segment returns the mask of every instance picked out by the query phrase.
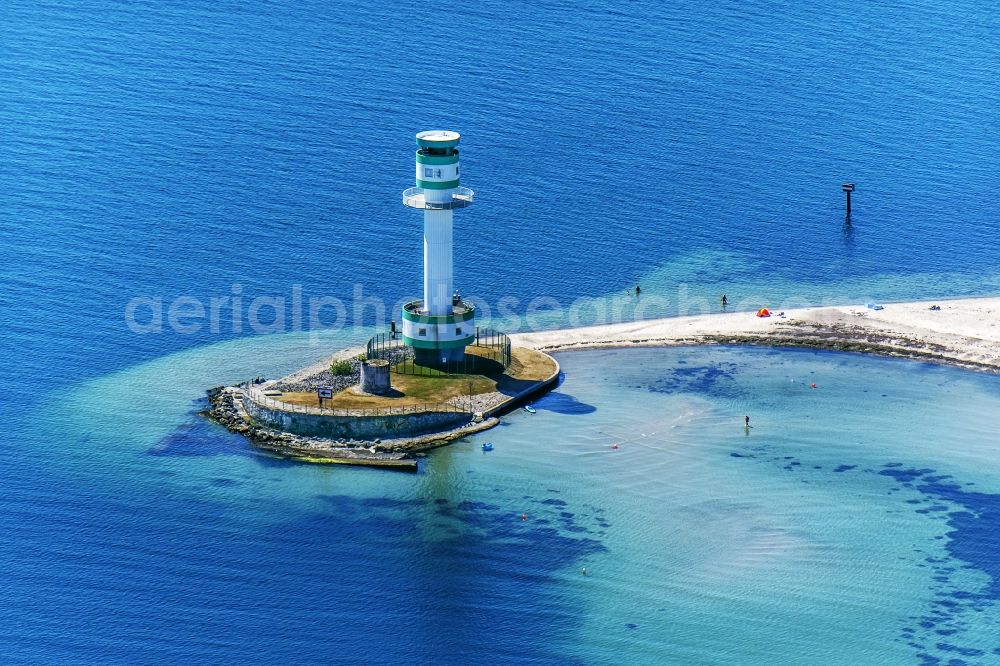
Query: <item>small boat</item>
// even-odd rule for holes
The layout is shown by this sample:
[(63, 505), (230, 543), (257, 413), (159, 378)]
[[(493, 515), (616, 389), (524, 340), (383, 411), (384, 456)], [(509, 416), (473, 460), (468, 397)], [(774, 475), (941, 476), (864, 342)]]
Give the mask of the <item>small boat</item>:
[(489, 443), (485, 443), (482, 445), (482, 449), (485, 453), (487, 451), (491, 451), (494, 449), (493, 444), (488, 442)]
[(526, 405), (522, 408), (529, 413), (533, 414), (537, 412), (536, 411), (533, 407), (529, 405)]

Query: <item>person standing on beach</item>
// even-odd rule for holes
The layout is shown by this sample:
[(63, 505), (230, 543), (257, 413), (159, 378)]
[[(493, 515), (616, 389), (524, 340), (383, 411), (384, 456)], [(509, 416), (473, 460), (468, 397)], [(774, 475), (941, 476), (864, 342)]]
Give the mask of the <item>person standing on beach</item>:
[(745, 416), (745, 427), (749, 428), (750, 426), (750, 418), (747, 414), (747, 416)]
[(723, 308), (727, 307), (728, 300), (727, 295), (723, 294), (721, 298), (721, 303)]

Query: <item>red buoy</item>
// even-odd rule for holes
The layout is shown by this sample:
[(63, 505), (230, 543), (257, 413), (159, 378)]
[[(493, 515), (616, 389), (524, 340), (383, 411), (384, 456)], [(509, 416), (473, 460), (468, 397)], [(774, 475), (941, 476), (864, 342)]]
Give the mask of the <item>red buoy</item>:
[(817, 384), (814, 383), (810, 385), (810, 388), (815, 389), (817, 388)]
[(527, 516), (526, 513), (522, 513), (521, 516), (522, 521), (526, 521), (527, 520)]
[(619, 445), (620, 444), (616, 443), (611, 447), (615, 450), (617, 450), (619, 449)]

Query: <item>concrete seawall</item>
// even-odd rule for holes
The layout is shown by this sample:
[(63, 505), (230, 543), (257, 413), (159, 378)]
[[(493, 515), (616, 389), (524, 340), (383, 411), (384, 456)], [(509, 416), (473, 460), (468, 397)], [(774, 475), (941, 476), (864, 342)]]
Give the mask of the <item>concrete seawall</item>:
[(253, 420), (273, 428), (303, 436), (336, 439), (372, 440), (411, 437), (450, 430), (471, 423), (473, 414), (461, 412), (421, 412), (364, 416), (330, 415), (286, 410), (258, 402), (252, 392), (243, 392), (243, 404), (247, 413)]
[[(473, 413), (473, 401), (465, 405), (408, 405), (383, 409), (341, 408), (321, 408), (281, 402), (265, 394), (266, 385), (221, 387), (209, 391), (210, 410), (206, 415), (232, 431), (243, 435), (261, 449), (305, 462), (367, 465), (415, 472), (418, 468), (414, 458), (431, 449), (498, 425), (500, 416), (539, 396), (559, 383), (561, 372), (558, 362), (546, 353), (534, 351), (552, 362), (550, 367), (528, 364), (526, 373), (495, 394), (502, 398), (501, 402), (483, 405), (481, 412)], [(309, 379), (310, 373), (299, 371), (301, 379)], [(325, 367), (316, 363), (317, 372)]]
[(499, 416), (527, 403), (532, 399), (545, 393), (558, 385), (561, 372), (561, 368), (558, 362), (550, 354), (539, 352), (550, 359), (556, 368), (548, 377), (536, 384), (512, 396), (501, 404), (483, 412), (483, 418), (490, 418)]

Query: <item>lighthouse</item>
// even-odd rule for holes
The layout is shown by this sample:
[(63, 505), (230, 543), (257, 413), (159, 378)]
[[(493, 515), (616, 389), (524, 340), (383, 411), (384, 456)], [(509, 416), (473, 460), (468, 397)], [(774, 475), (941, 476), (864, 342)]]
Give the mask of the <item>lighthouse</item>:
[(422, 131), (416, 135), (416, 186), (402, 191), (404, 206), (423, 211), (423, 299), (406, 303), (402, 311), (402, 334), (404, 343), (413, 348), (415, 361), (421, 365), (445, 366), (464, 360), (465, 348), (475, 340), (476, 331), (474, 306), (462, 300), (454, 285), (453, 276), (453, 210), (468, 207), (473, 202), (473, 190), (460, 186), (459, 133), (445, 130)]

